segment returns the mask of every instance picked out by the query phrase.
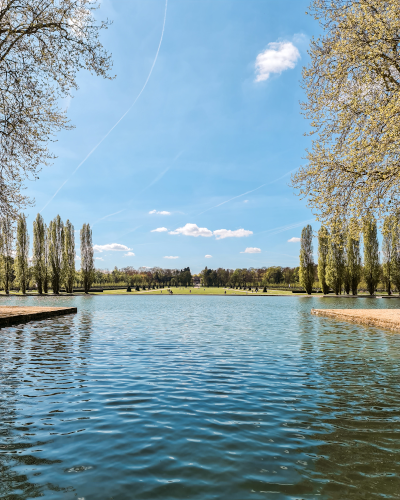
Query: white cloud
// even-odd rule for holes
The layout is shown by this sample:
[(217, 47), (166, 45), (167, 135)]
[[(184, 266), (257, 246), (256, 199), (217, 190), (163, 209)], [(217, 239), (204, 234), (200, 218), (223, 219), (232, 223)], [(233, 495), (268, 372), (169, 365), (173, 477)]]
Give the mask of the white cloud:
[(95, 257), (95, 260), (104, 261), (104, 259), (100, 257)]
[(174, 231), (170, 231), (169, 235), (170, 234), (176, 235), (178, 234), (182, 234), (188, 236), (192, 236), (196, 237), (200, 236), (205, 237), (210, 237), (214, 234), (209, 229), (205, 228), (199, 228), (196, 224), (192, 224), (188, 223), (183, 227), (179, 228)]
[(212, 256), (210, 255), (205, 255), (205, 258), (212, 258)]
[(219, 230), (215, 230), (213, 234), (215, 235), (217, 240), (233, 237), (245, 237), (249, 236), (253, 234), (253, 232), (248, 230), (240, 229), (232, 231), (232, 230), (221, 229)]
[(135, 253), (131, 252), (129, 252), (123, 255), (126, 257), (134, 257), (135, 255)]
[(253, 234), (253, 232), (248, 230), (240, 229), (232, 231), (232, 230), (221, 229), (213, 232), (206, 228), (201, 228), (194, 224), (187, 223), (185, 226), (169, 232), (169, 234), (174, 235), (182, 234), (187, 236), (202, 237), (210, 237), (214, 235), (217, 240), (223, 239), (231, 237), (246, 237)]
[(172, 213), (167, 211), (161, 211), (153, 210), (148, 213), (150, 214), (165, 215), (169, 215)]
[(301, 238), (297, 237), (292, 237), (292, 238), (287, 241), (290, 242), (300, 242), (301, 240)]
[(112, 251), (130, 251), (131, 249), (124, 245), (115, 243), (111, 243), (113, 244), (98, 245), (94, 245), (93, 248), (94, 252)]
[(81, 260), (81, 257), (77, 255), (75, 256), (75, 260)]
[(249, 200), (244, 200), (244, 203), (248, 203)]
[(261, 253), (261, 249), (256, 247), (247, 247), (244, 252), (239, 252), (242, 253), (246, 253), (250, 254)]
[(291, 42), (287, 41), (281, 42), (268, 43), (268, 48), (257, 56), (255, 65), (256, 71), (256, 82), (266, 81), (273, 72), (279, 74), (288, 69), (293, 69), (300, 58), (300, 53), (296, 46)]
[(168, 231), (168, 229), (164, 227), (160, 227), (162, 228), (158, 228), (151, 231), (152, 232), (164, 232)]
[(176, 256), (166, 256), (163, 258), (168, 259), (177, 259), (180, 257)]

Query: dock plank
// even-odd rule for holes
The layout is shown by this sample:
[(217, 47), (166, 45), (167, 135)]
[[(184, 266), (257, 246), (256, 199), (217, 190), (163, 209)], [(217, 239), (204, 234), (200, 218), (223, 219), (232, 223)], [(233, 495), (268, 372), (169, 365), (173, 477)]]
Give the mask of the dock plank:
[(322, 316), (344, 321), (361, 324), (368, 326), (372, 326), (398, 332), (400, 332), (400, 309), (312, 309), (311, 314), (318, 316)]
[(37, 307), (29, 306), (25, 307), (15, 306), (0, 306), (0, 328), (23, 323), (50, 318), (51, 317), (77, 313), (77, 307)]

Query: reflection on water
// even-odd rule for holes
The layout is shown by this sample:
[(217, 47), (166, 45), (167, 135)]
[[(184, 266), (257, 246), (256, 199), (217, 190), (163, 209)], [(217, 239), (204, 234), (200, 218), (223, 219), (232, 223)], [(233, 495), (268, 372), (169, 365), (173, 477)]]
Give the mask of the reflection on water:
[(290, 297), (108, 297), (2, 299), (3, 304), (77, 305), (79, 314), (0, 330), (0, 498), (15, 499), (37, 498), (134, 499), (326, 499), (399, 498), (400, 485), (399, 392), (400, 335), (311, 316), (311, 307), (396, 307), (397, 300), (386, 301), (373, 299), (348, 300)]

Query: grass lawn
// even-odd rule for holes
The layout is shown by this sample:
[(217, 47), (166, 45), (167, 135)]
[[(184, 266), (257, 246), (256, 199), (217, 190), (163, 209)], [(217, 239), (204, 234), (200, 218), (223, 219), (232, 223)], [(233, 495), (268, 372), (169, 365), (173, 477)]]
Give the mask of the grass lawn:
[[(243, 290), (229, 289), (214, 287), (205, 288), (203, 287), (199, 288), (187, 287), (170, 287), (174, 295), (225, 295), (225, 290), (227, 295), (288, 295), (292, 296), (293, 294), (288, 291), (271, 290), (264, 294), (261, 287), (259, 293)], [(142, 291), (137, 292), (132, 289), (132, 292), (128, 294), (137, 295), (168, 295), (168, 288)], [(125, 290), (107, 290), (97, 295), (102, 295), (106, 294), (115, 295), (127, 294)]]

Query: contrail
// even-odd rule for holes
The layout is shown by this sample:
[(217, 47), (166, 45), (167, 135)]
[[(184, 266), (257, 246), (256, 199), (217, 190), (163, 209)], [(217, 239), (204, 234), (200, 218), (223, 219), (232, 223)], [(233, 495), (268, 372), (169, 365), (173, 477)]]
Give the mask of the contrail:
[(254, 189), (234, 197), (221, 203), (202, 212), (196, 215), (201, 215), (205, 213), (210, 210), (217, 208), (229, 202), (246, 195), (256, 191), (267, 185), (273, 184), (274, 183), (289, 175), (296, 170), (297, 170), (297, 168), (288, 172), (282, 176), (270, 182), (264, 184)]
[(149, 74), (146, 80), (144, 85), (136, 98), (132, 104), (127, 110), (114, 125), (82, 161), (76, 168), (69, 177), (60, 187), (55, 193), (48, 201), (44, 207), (40, 211), (40, 213), (48, 206), (58, 193), (63, 187), (72, 177), (77, 171), (109, 135), (132, 109), (144, 91), (148, 83), (158, 58), (158, 57), (163, 39), (165, 28), (167, 12), (168, 0), (166, 0), (165, 5), (165, 9), (163, 25), (162, 32), (159, 44), (155, 58)]
[(288, 230), (296, 228), (304, 224), (315, 221), (315, 219), (309, 219), (307, 220), (290, 224), (288, 225), (263, 231), (254, 234), (257, 234), (270, 233), (269, 235), (271, 236)]
[(114, 215), (116, 215), (120, 213), (125, 211), (127, 209), (123, 209), (119, 211), (105, 216), (99, 219), (95, 222), (92, 225), (92, 227), (97, 223), (101, 221)]

